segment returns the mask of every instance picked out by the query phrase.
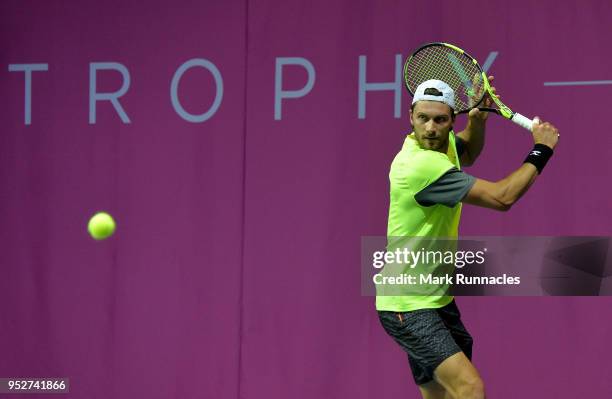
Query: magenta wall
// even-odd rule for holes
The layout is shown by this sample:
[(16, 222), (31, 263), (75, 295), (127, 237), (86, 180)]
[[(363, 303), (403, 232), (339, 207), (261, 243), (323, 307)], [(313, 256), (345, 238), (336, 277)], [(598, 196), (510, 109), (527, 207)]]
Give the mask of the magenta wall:
[[(562, 135), (555, 157), (527, 196), (507, 214), (465, 207), (462, 233), (476, 235), (611, 235), (610, 186), (612, 140), (607, 131), (611, 85), (547, 86), (545, 82), (611, 80), (612, 58), (608, 52), (612, 11), (606, 1), (516, 3), (318, 1), (52, 2), (11, 0), (0, 3), (0, 127), (0, 377), (69, 376), (73, 398), (327, 398), (418, 397), (405, 356), (379, 326), (372, 298), (360, 296), (360, 237), (385, 234), (389, 165), (409, 127), (406, 116), (410, 97), (402, 90), (397, 119), (393, 91), (366, 92), (365, 118), (359, 118), (360, 56), (366, 56), (366, 82), (394, 82), (396, 57), (427, 41), (448, 41), (466, 48), (481, 61), (498, 51), (490, 70), (504, 101), (524, 114), (555, 122)], [(476, 339), (474, 360), (492, 398), (611, 396), (608, 338), (612, 332), (611, 298), (488, 298), (458, 298), (465, 320)], [(530, 148), (530, 136), (507, 121), (491, 116), (485, 151), (470, 173), (487, 179), (499, 179), (518, 166)], [(118, 100), (130, 123), (125, 123), (110, 101), (97, 102), (95, 124), (90, 117), (90, 63), (120, 63), (130, 74), (129, 90)], [(85, 232), (87, 218), (101, 208), (113, 213), (119, 225), (115, 237), (96, 243)], [(302, 97), (284, 99), (275, 117), (276, 64), (291, 56), (303, 64), (282, 67), (282, 91), (300, 91), (311, 79), (313, 88)], [(30, 124), (25, 124), (24, 75), (9, 64), (48, 64), (47, 71), (32, 72)], [(118, 69), (97, 72), (97, 92), (116, 92), (126, 83)], [(181, 77), (177, 91), (184, 116), (172, 102), (172, 80), (182, 64), (195, 59), (210, 66), (189, 68)], [(219, 107), (202, 122), (186, 121), (185, 113), (204, 114), (221, 95)], [(218, 70), (223, 89), (217, 85), (211, 68)]]

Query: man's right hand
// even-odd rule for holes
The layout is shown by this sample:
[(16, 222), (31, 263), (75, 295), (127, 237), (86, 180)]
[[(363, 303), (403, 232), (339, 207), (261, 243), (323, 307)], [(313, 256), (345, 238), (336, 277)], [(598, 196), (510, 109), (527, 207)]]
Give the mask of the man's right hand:
[(554, 149), (557, 144), (559, 138), (559, 134), (557, 128), (550, 123), (546, 122), (539, 121), (539, 117), (535, 123), (534, 123), (532, 132), (535, 144), (542, 144)]

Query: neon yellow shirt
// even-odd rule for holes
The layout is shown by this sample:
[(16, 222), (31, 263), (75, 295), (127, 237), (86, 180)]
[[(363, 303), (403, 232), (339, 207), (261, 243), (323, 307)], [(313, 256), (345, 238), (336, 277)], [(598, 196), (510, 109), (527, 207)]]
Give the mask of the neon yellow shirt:
[[(390, 202), (387, 235), (387, 252), (399, 248), (411, 237), (418, 237), (410, 240), (412, 248), (421, 248), (420, 241), (426, 248), (431, 239), (439, 237), (450, 238), (457, 238), (462, 203), (450, 208), (440, 204), (427, 207), (421, 206), (415, 199), (415, 195), (453, 168), (461, 169), (456, 149), (454, 132), (450, 131), (448, 150), (446, 154), (437, 151), (421, 149), (413, 133), (407, 136), (401, 150), (393, 160), (389, 174), (390, 184)], [(407, 295), (405, 292), (416, 292), (410, 287), (411, 291), (403, 291), (404, 295), (392, 295), (403, 292), (396, 286), (392, 288), (384, 285), (377, 285), (376, 310), (401, 311), (401, 312), (429, 308), (440, 308), (451, 302), (453, 297), (445, 294), (449, 284), (438, 284), (422, 288), (419, 295)], [(410, 267), (405, 265), (393, 265), (393, 275), (404, 273), (411, 274), (422, 273), (424, 265)], [(392, 266), (388, 264), (383, 268), (382, 275), (390, 275)]]

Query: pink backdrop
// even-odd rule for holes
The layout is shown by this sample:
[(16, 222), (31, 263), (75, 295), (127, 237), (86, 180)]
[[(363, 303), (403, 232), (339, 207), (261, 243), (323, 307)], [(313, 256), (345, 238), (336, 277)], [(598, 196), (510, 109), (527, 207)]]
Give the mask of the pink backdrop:
[[(465, 48), (482, 62), (497, 52), (490, 69), (503, 100), (523, 114), (553, 121), (563, 135), (555, 157), (527, 196), (507, 214), (465, 206), (461, 233), (472, 235), (611, 235), (610, 176), (611, 141), (606, 117), (612, 106), (609, 84), (556, 86), (545, 82), (612, 80), (612, 58), (607, 50), (612, 12), (606, 1), (511, 3), (500, 2), (236, 1), (106, 1), (9, 1), (0, 3), (0, 86), (3, 96), (0, 129), (0, 377), (70, 377), (70, 397), (79, 398), (327, 398), (418, 397), (405, 356), (379, 325), (372, 298), (360, 296), (360, 236), (385, 234), (388, 193), (387, 169), (409, 128), (407, 113), (410, 98), (402, 88), (397, 118), (394, 91), (365, 91), (365, 117), (359, 118), (360, 55), (367, 84), (395, 82), (397, 59), (424, 42), (449, 41)], [(607, 338), (612, 332), (611, 298), (486, 298), (458, 298), (465, 322), (475, 338), (475, 363), (482, 373), (490, 397), (605, 397), (612, 394)], [(489, 180), (501, 178), (518, 166), (531, 146), (530, 136), (510, 122), (491, 116), (485, 151), (470, 173)], [(127, 83), (117, 64), (129, 71), (129, 89), (117, 100), (130, 122), (126, 124), (110, 101), (97, 101), (95, 124), (90, 117), (91, 63), (114, 63), (116, 69), (98, 70), (96, 93), (114, 93)], [(89, 217), (101, 208), (115, 215), (119, 229), (110, 240), (95, 243), (84, 230)], [(25, 121), (25, 73), (13, 70), (24, 64), (47, 64), (47, 70), (32, 72), (30, 122)], [(188, 60), (207, 65), (187, 69), (176, 87), (183, 115), (172, 102), (173, 77)], [(184, 115), (206, 113), (220, 95), (219, 107), (203, 122), (189, 122)]]

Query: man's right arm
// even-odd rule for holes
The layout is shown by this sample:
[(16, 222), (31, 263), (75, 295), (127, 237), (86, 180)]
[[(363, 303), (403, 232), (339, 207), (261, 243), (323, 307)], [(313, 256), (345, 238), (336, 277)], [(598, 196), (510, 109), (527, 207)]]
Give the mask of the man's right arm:
[[(492, 182), (481, 179), (477, 179), (473, 186), (463, 199), (462, 202), (474, 205), (493, 209), (501, 211), (507, 211), (528, 189), (535, 180), (538, 174), (538, 170), (534, 164), (525, 162), (522, 166), (503, 179), (496, 182)], [(552, 149), (556, 146), (558, 139), (558, 131), (554, 126), (549, 123), (537, 123), (533, 129), (533, 136), (535, 144), (544, 145)]]

